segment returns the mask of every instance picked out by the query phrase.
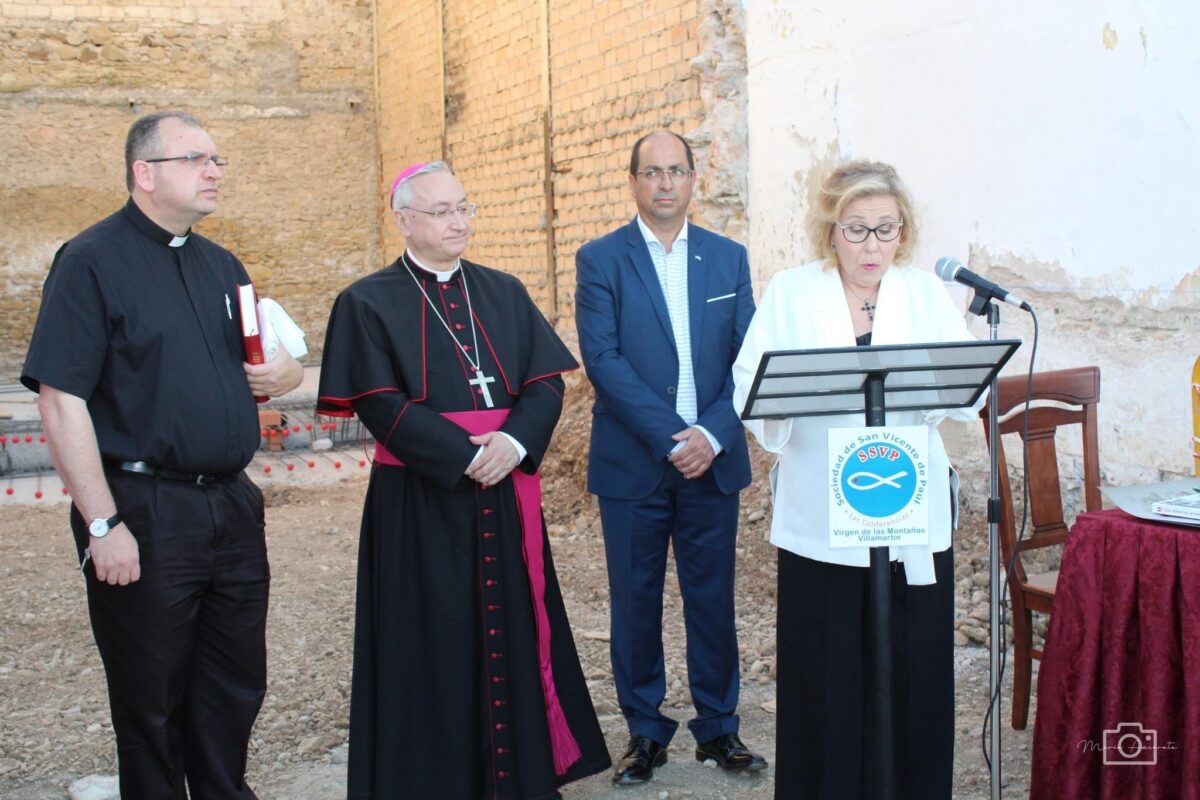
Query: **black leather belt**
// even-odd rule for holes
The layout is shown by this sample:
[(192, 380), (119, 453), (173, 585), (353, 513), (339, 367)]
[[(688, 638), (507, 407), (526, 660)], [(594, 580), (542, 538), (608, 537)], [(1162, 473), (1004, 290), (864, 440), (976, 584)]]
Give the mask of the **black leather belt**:
[(237, 473), (188, 473), (154, 467), (143, 461), (130, 462), (126, 461), (105, 461), (106, 465), (123, 471), (150, 476), (167, 480), (193, 483), (199, 485), (207, 485), (235, 477)]

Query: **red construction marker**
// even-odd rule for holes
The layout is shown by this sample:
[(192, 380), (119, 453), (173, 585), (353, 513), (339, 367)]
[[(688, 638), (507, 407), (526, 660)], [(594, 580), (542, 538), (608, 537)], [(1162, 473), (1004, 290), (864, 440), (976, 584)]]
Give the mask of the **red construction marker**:
[(32, 435), (26, 435), (25, 438), (25, 442), (27, 443), (31, 443), (33, 439)]
[(340, 469), (342, 465), (340, 461), (335, 461), (334, 464), (335, 469)]
[(68, 490), (64, 485), (61, 490), (62, 494), (65, 496), (69, 494)]
[(311, 431), (313, 427), (312, 423), (305, 423), (305, 428), (307, 431)]
[(6, 489), (6, 494), (10, 496), (14, 494), (14, 490), (11, 486)]
[(36, 500), (37, 499), (41, 499), (43, 496), (43, 492), (40, 490), (36, 490), (34, 495)]
[(39, 438), (39, 442), (44, 444), (47, 440), (45, 435), (40, 435)]
[(315, 462), (311, 460), (307, 462), (309, 468), (315, 468)]
[(359, 466), (361, 467), (365, 467), (367, 462), (364, 460), (360, 459), (359, 462)]
[(269, 474), (272, 470), (271, 466), (268, 464), (269, 465), (264, 465), (263, 470), (263, 472)]
[(294, 463), (289, 462), (287, 465), (287, 470), (290, 471), (294, 471), (295, 466)]

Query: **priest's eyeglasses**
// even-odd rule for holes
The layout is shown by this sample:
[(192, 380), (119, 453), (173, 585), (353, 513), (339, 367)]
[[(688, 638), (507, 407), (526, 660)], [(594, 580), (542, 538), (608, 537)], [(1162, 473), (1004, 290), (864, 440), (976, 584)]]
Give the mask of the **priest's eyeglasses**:
[(198, 170), (206, 168), (210, 163), (222, 169), (228, 166), (228, 160), (216, 154), (199, 153), (193, 152), (185, 155), (169, 157), (165, 157), (141, 159), (147, 163), (159, 163), (177, 161), (181, 161)]
[(477, 204), (472, 203), (454, 208), (441, 209), (436, 211), (429, 211), (412, 207), (404, 207), (404, 209), (418, 212), (426, 215), (430, 217), (436, 222), (443, 222), (452, 218), (456, 218), (464, 220), (472, 219), (476, 216), (478, 207)]
[(838, 224), (846, 241), (850, 243), (864, 243), (870, 234), (874, 233), (878, 242), (889, 242), (894, 240), (899, 236), (903, 221), (889, 221), (872, 228), (861, 224)]
[(695, 171), (678, 167), (672, 167), (664, 169), (656, 167), (652, 167), (635, 174), (651, 182), (657, 181), (662, 175), (666, 175), (671, 185), (684, 178), (693, 175)]

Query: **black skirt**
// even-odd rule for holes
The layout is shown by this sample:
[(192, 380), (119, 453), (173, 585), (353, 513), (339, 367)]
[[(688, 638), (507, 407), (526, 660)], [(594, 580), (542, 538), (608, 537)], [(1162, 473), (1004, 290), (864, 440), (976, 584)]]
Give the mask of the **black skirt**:
[[(869, 623), (869, 569), (819, 562), (779, 549), (778, 572), (776, 800), (868, 800), (875, 797), (873, 710), (870, 666), (873, 651)], [(923, 586), (908, 586), (903, 565), (893, 561), (891, 568), (891, 630), (896, 799), (949, 800), (952, 794), (954, 730), (953, 616), (954, 610), (953, 547), (934, 555), (936, 584)]]

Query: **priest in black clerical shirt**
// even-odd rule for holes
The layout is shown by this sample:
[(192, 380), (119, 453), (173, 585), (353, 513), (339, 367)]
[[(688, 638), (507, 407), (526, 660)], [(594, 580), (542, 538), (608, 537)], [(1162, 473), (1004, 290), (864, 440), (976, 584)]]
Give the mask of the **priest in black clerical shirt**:
[(350, 727), (349, 798), (556, 798), (558, 786), (604, 770), (611, 764), (574, 648), (542, 521), (538, 470), (561, 411), (565, 373), (578, 365), (515, 277), (463, 260), (476, 209), (446, 163), (434, 162), (405, 169), (391, 187), (394, 220), (406, 240), (406, 252), (397, 262), (354, 283), (338, 296), (328, 323), (318, 404), (320, 414), (359, 417), (377, 441), (361, 529)]
[(129, 128), (125, 150), (128, 201), (123, 208), (76, 236), (59, 250), (46, 279), (42, 303), (20, 380), (39, 395), (38, 406), (54, 463), (72, 498), (70, 521), (80, 556), (93, 634), (105, 667), (123, 798), (255, 799), (245, 780), (249, 736), (266, 691), (266, 622), (270, 578), (266, 551), (263, 495), (244, 473), (260, 442), (255, 396), (284, 394), (301, 383), (302, 366), (282, 349), (268, 364), (248, 365), (233, 296), (250, 278), (235, 255), (191, 229), (214, 210), (227, 163), (198, 119), (181, 112), (160, 112), (139, 118)]

